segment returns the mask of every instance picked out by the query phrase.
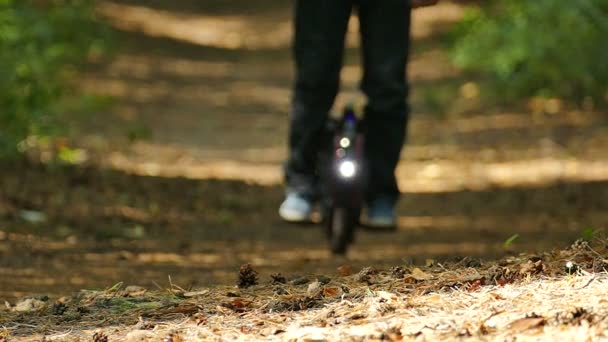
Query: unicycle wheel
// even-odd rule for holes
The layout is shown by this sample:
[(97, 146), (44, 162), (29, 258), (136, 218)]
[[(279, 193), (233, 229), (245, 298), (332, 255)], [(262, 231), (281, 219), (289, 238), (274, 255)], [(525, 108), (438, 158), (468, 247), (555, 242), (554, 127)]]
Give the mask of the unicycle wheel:
[(353, 241), (355, 227), (358, 221), (358, 211), (353, 209), (343, 208), (332, 208), (329, 219), (327, 223), (328, 225), (328, 232), (330, 243), (330, 247), (333, 254), (345, 254), (349, 246)]

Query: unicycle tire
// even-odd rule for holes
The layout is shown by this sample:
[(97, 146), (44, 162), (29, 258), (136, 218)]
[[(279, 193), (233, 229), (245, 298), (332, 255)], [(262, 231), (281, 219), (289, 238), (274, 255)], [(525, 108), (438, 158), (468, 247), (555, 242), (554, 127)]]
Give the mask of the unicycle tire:
[(333, 254), (341, 255), (345, 254), (349, 245), (354, 241), (354, 232), (358, 219), (357, 210), (345, 208), (333, 208), (330, 213), (330, 216), (328, 222), (328, 232), (330, 243), (330, 247)]

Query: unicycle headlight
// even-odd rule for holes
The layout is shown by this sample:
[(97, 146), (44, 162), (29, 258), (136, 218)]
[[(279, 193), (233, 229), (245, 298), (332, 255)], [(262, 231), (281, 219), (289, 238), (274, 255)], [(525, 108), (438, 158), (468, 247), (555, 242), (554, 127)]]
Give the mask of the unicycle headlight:
[(344, 160), (338, 163), (338, 170), (339, 174), (342, 178), (349, 179), (350, 179), (356, 176), (357, 172), (357, 166), (355, 162), (351, 160)]

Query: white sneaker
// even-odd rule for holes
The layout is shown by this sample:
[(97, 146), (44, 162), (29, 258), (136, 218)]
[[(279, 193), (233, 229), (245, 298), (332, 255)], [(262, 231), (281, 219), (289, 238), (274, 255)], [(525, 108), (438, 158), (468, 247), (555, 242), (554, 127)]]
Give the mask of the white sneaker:
[(365, 225), (370, 228), (374, 228), (384, 230), (395, 230), (397, 227), (397, 221), (395, 211), (395, 202), (388, 198), (380, 197), (370, 203), (367, 209), (367, 214), (364, 221)]
[(288, 222), (293, 223), (297, 223), (310, 222), (313, 209), (313, 204), (310, 200), (296, 193), (291, 192), (287, 194), (286, 198), (279, 208), (279, 214), (282, 219)]

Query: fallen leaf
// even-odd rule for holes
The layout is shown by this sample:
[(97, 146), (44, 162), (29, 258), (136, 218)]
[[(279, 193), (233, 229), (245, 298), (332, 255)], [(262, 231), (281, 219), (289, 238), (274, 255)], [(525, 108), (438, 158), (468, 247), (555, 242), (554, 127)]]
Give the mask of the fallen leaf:
[(535, 261), (529, 260), (527, 263), (522, 265), (520, 269), (520, 273), (523, 274), (531, 274), (533, 275), (545, 272), (546, 271), (546, 267), (542, 260), (539, 260)]
[(505, 298), (499, 294), (495, 293), (491, 293), (490, 295), (496, 300), (505, 300)]
[(21, 312), (25, 312), (36, 311), (43, 309), (46, 305), (43, 301), (36, 299), (29, 298), (23, 300), (18, 303), (13, 307), (12, 308), (13, 311)]
[(353, 274), (353, 271), (351, 266), (349, 265), (342, 265), (337, 268), (338, 274), (343, 277), (349, 276)]
[(473, 335), (469, 329), (470, 328), (466, 327), (464, 328), (458, 332), (457, 336), (460, 337), (472, 337)]
[(315, 281), (311, 283), (310, 283), (307, 289), (307, 294), (310, 296), (314, 296), (318, 294), (321, 290), (321, 284), (319, 281)]
[(414, 268), (409, 276), (410, 277), (411, 277), (418, 281), (428, 280), (434, 277), (430, 274), (426, 273), (419, 268)]
[(199, 291), (184, 292), (183, 296), (189, 298), (193, 297), (197, 297), (202, 296), (210, 292), (208, 291), (210, 290), (203, 290)]
[(439, 303), (441, 301), (442, 297), (439, 295), (434, 295), (429, 297), (428, 296), (428, 300), (431, 302), (435, 303)]
[(546, 320), (542, 317), (529, 317), (525, 318), (519, 319), (510, 324), (509, 327), (515, 330), (520, 331), (528, 330), (534, 328), (540, 327), (540, 326), (544, 325), (545, 321)]
[(369, 284), (367, 285), (371, 285), (372, 281), (372, 276), (378, 274), (378, 272), (375, 268), (371, 267), (365, 267), (357, 274), (356, 279), (359, 282), (364, 282)]
[(484, 321), (484, 323), (481, 323), (479, 327), (479, 332), (483, 335), (487, 335), (494, 331), (494, 328), (487, 326)]
[(347, 317), (347, 318), (352, 321), (357, 320), (363, 319), (367, 318), (367, 315), (363, 313), (354, 313)]
[(154, 323), (147, 321), (142, 317), (140, 317), (142, 316), (138, 317), (138, 324), (137, 322), (134, 326), (134, 329), (141, 330), (150, 330), (154, 329), (156, 325)]
[(208, 321), (206, 317), (201, 313), (197, 313), (192, 316), (192, 317), (196, 324), (198, 326), (207, 324)]
[(251, 302), (239, 298), (234, 300), (233, 300), (231, 304), (232, 304), (232, 307), (239, 309), (247, 307)]
[(147, 291), (148, 290), (144, 288), (139, 286), (127, 286), (122, 292), (122, 296), (127, 297), (140, 297), (144, 295)]
[(181, 314), (190, 315), (198, 311), (199, 308), (194, 304), (186, 303), (176, 306), (171, 305), (167, 307), (158, 309), (142, 314), (143, 317), (162, 317), (167, 315), (176, 314)]
[(385, 337), (387, 341), (394, 342), (403, 341), (403, 336), (400, 331), (396, 330), (398, 331), (392, 331), (385, 333)]
[(162, 341), (165, 342), (184, 342), (184, 340), (179, 334), (175, 333), (171, 333)]
[(468, 292), (474, 292), (479, 290), (483, 284), (482, 280), (480, 280), (478, 279), (471, 283), (471, 285), (468, 290)]
[(224, 307), (232, 310), (238, 312), (243, 312), (244, 310), (245, 309), (250, 307), (252, 303), (252, 301), (243, 299), (241, 298), (237, 298), (229, 302), (228, 302), (221, 304)]
[(336, 296), (338, 292), (338, 289), (336, 288), (324, 288), (323, 293), (324, 296), (329, 297)]
[(398, 279), (402, 279), (405, 275), (406, 272), (405, 271), (402, 267), (398, 266), (396, 266), (391, 269), (392, 277)]
[(376, 291), (376, 296), (388, 302), (396, 301), (398, 297), (394, 294), (386, 291)]

